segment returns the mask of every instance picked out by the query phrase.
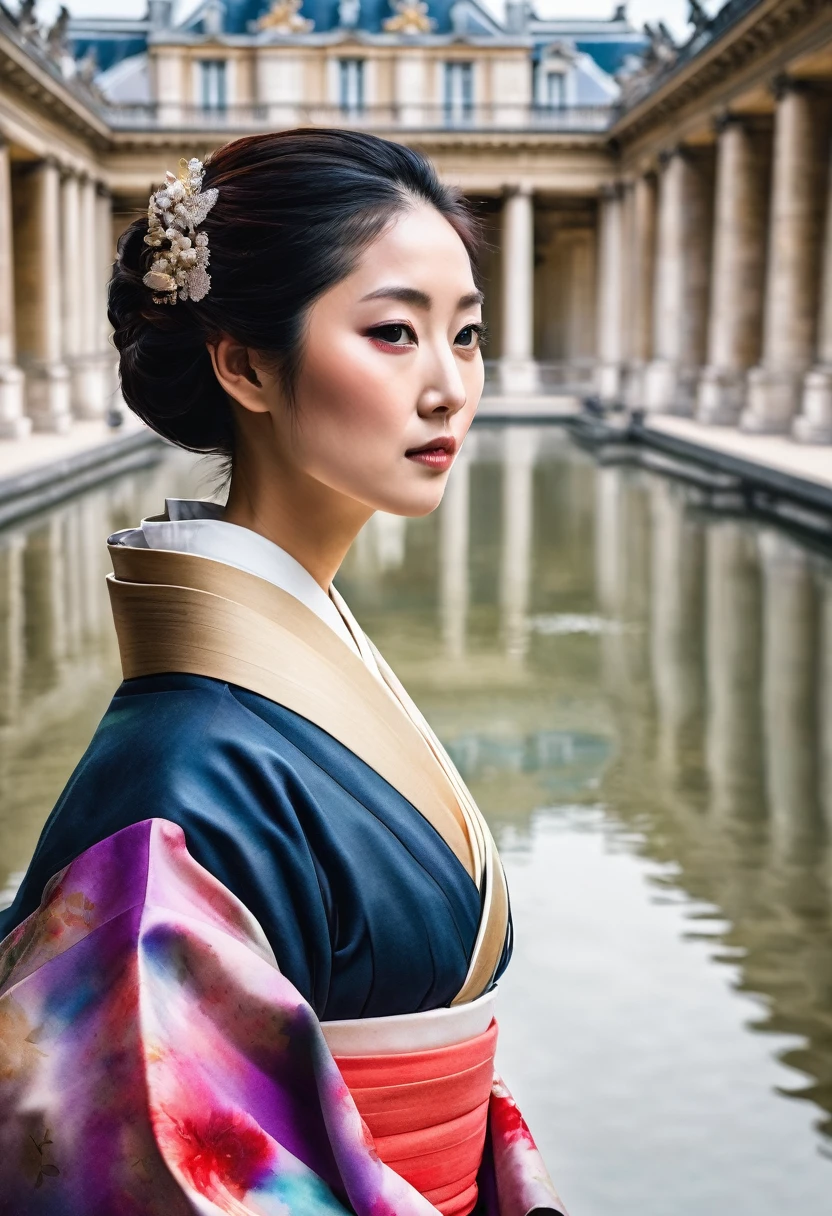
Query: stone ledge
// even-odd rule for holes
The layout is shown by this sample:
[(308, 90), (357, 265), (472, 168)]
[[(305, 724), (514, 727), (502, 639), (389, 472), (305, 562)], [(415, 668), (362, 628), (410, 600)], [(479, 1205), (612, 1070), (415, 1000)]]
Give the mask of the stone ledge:
[(122, 432), (109, 430), (100, 422), (75, 424), (68, 435), (33, 435), (26, 439), (0, 443), (0, 527), (24, 516), (46, 508), (111, 476), (155, 462), (162, 448), (162, 442), (153, 432), (141, 425), (130, 425)]
[(581, 400), (578, 395), (566, 393), (562, 394), (538, 394), (526, 396), (484, 395), (481, 399), (473, 422), (489, 422), (559, 422), (576, 418), (581, 413)]
[(735, 474), (745, 482), (803, 502), (832, 513), (832, 447), (801, 445), (786, 437), (767, 435), (751, 435), (732, 428), (710, 427), (685, 418), (669, 416), (644, 417), (631, 431), (634, 438), (669, 453), (697, 460), (723, 472)]

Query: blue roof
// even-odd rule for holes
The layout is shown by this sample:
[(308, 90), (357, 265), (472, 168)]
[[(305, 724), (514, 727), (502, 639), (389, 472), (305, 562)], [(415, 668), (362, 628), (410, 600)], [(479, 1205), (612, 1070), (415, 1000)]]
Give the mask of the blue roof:
[[(249, 32), (249, 26), (270, 10), (272, 0), (226, 0), (225, 32), (233, 34), (244, 34)], [(313, 20), (315, 33), (339, 28), (338, 0), (304, 0), (301, 10), (302, 16)], [(359, 18), (356, 28), (372, 33), (383, 33), (383, 22), (394, 13), (388, 0), (361, 0)], [(454, 0), (429, 0), (429, 14), (435, 22), (433, 33), (447, 33), (451, 31), (450, 10)], [(196, 21), (185, 23), (185, 28), (196, 30), (202, 23)]]
[[(95, 18), (86, 17), (70, 24), (73, 54), (80, 59), (92, 48), (102, 72), (127, 58), (147, 50), (146, 21), (125, 21), (123, 29), (119, 30), (119, 21), (102, 16), (102, 23), (99, 27)], [(635, 31), (599, 29), (597, 35), (582, 22), (572, 36), (564, 31), (564, 40), (591, 56), (603, 71), (613, 75), (620, 69), (628, 55), (639, 54), (647, 48), (647, 42), (643, 35)], [(231, 35), (248, 35), (257, 20), (270, 10), (273, 0), (226, 0), (224, 32)], [(302, 15), (314, 21), (314, 32), (323, 33), (339, 28), (338, 0), (303, 0)], [(384, 33), (383, 24), (394, 13), (389, 0), (361, 0), (357, 29), (372, 34)], [(486, 9), (479, 10), (482, 0), (473, 0), (468, 12), (467, 29), (469, 33), (486, 37), (502, 28)], [(452, 32), (451, 11), (454, 0), (428, 0), (429, 14), (434, 22), (433, 33), (446, 35)], [(533, 29), (529, 31), (539, 46), (559, 39), (558, 21), (547, 21), (545, 30)], [(197, 36), (203, 32), (197, 9), (191, 17), (174, 29)], [(575, 23), (564, 21), (566, 28)]]
[(642, 35), (626, 41), (586, 40), (578, 39), (575, 44), (577, 49), (590, 55), (601, 68), (610, 75), (614, 75), (621, 67), (628, 56), (641, 54), (648, 48), (648, 42)]
[(92, 48), (99, 71), (105, 71), (126, 58), (142, 53), (147, 50), (147, 39), (142, 37), (128, 37), (123, 35), (110, 37), (76, 37), (71, 39), (72, 54), (77, 59), (82, 59)]

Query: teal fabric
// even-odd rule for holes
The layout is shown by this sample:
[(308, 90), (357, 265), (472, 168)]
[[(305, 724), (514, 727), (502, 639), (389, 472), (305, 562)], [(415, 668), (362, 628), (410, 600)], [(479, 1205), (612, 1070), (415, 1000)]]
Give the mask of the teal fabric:
[[(86, 849), (132, 823), (156, 816), (182, 825), (190, 853), (248, 906), (268, 936), (281, 970), (324, 1019), (382, 1016), (447, 1006), (463, 984), (479, 923), (480, 901), (476, 886), (443, 840), (411, 804), (361, 760), (314, 724), (256, 694), (208, 678), (186, 675), (166, 675), (126, 681), (117, 692), (92, 741), (47, 822), (14, 905), (0, 916), (0, 939), (38, 906), (46, 881)], [(500, 970), (510, 956), (510, 932)]]

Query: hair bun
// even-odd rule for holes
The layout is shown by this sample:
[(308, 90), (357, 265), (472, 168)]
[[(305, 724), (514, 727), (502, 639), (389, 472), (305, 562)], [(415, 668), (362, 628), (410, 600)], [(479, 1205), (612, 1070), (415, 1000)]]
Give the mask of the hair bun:
[(114, 342), (120, 356), (120, 375), (123, 397), (130, 408), (163, 438), (191, 451), (230, 453), (233, 447), (233, 427), (227, 399), (215, 376), (206, 343), (209, 335), (191, 305), (172, 307), (154, 303), (151, 292), (142, 281), (150, 251), (144, 241), (148, 221), (136, 220), (122, 235), (118, 244), (118, 258), (109, 290), (108, 315), (114, 330)]

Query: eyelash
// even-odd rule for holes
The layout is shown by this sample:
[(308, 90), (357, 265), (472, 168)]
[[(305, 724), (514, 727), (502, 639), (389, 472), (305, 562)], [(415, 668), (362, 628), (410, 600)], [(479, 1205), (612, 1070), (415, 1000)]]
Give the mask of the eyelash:
[[(381, 336), (384, 332), (392, 329), (399, 330), (405, 330), (410, 336), (412, 343), (418, 345), (418, 341), (412, 327), (403, 321), (396, 323), (390, 323), (374, 327), (368, 331), (368, 335), (375, 338), (389, 346), (397, 346), (401, 344), (394, 342), (389, 342)], [(487, 339), (487, 325), (483, 322), (476, 322), (465, 326), (459, 331), (460, 335), (469, 329), (477, 335), (477, 342), (475, 346), (468, 347), (467, 349), (478, 349), (484, 345)]]

